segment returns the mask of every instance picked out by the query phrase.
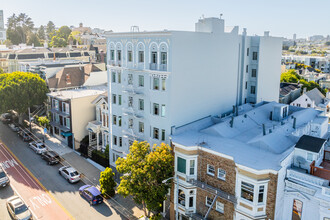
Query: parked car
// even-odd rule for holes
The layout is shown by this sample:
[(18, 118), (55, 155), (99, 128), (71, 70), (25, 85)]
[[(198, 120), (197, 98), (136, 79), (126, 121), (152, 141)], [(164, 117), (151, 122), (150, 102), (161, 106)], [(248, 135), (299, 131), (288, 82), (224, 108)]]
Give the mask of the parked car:
[(6, 203), (7, 209), (12, 219), (22, 220), (26, 220), (33, 219), (32, 215), (30, 211), (26, 205), (20, 197), (16, 196), (13, 196), (9, 198)]
[(34, 150), (37, 154), (39, 154), (43, 153), (47, 151), (47, 147), (41, 142), (38, 142), (34, 141), (29, 143), (29, 147)]
[(8, 124), (8, 125), (12, 131), (17, 132), (21, 129), (20, 128), (14, 124), (10, 123), (12, 124)]
[(78, 182), (81, 178), (81, 176), (78, 171), (74, 168), (70, 166), (64, 166), (59, 169), (59, 174), (65, 178), (68, 182), (73, 183)]
[(31, 135), (32, 135), (29, 131), (21, 130), (23, 131), (19, 131), (18, 134), (21, 138), (22, 136), (23, 141), (25, 142), (32, 141), (32, 139)]
[(10, 181), (4, 169), (0, 166), (0, 186), (3, 187), (7, 186), (10, 182)]
[(0, 120), (5, 124), (11, 123), (12, 121), (12, 117), (10, 113), (5, 113), (0, 116)]
[(79, 188), (79, 194), (85, 198), (90, 204), (90, 205), (94, 205), (99, 204), (103, 202), (103, 196), (102, 198), (101, 193), (96, 187), (89, 185), (85, 185)]
[(41, 158), (45, 160), (48, 164), (48, 165), (52, 165), (57, 164), (59, 163), (61, 159), (59, 155), (56, 152), (52, 151), (47, 151), (41, 154)]

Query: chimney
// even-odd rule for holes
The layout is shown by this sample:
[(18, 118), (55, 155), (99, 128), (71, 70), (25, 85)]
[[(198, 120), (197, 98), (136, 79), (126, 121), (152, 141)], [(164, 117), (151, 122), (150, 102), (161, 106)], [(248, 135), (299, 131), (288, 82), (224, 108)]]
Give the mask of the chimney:
[(264, 35), (265, 37), (269, 37), (269, 33), (271, 32), (268, 31), (264, 31)]
[(303, 89), (303, 94), (307, 92), (307, 88), (305, 86)]
[(265, 124), (262, 124), (263, 130), (263, 135), (265, 136), (266, 135), (266, 131)]
[(232, 128), (234, 123), (234, 117), (232, 115), (230, 123), (230, 127)]
[(293, 123), (293, 128), (296, 129), (296, 117), (294, 117), (293, 120), (294, 120)]

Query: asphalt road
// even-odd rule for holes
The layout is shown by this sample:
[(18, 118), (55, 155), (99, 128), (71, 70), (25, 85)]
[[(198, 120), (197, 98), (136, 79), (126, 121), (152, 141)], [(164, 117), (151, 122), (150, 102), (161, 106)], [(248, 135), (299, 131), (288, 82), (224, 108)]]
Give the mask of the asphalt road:
[[(28, 147), (28, 144), (22, 141), (15, 132), (11, 131), (8, 126), (3, 124), (0, 121), (0, 142), (7, 146), (16, 157), (18, 163), (20, 162), (37, 180), (31, 181), (36, 182), (34, 186), (36, 189), (39, 181), (41, 189), (35, 190), (34, 196), (39, 196), (46, 195), (45, 199), (51, 199), (54, 205), (56, 210), (61, 210), (58, 212), (64, 213), (73, 219), (95, 219), (99, 220), (106, 219), (125, 219), (123, 217), (107, 204), (105, 203), (95, 206), (90, 206), (89, 203), (80, 196), (78, 190), (80, 186), (85, 184), (81, 181), (75, 184), (71, 184), (58, 174), (58, 169), (61, 165), (50, 166), (44, 161)], [(0, 219), (10, 219), (5, 206), (5, 200), (14, 194), (14, 190), (10, 187), (0, 189)], [(18, 194), (25, 193), (26, 190), (31, 190), (31, 185), (19, 181), (20, 188), (18, 189), (13, 185)], [(49, 219), (40, 211), (32, 204), (30, 204), (30, 208), (34, 212), (38, 219)], [(7, 171), (11, 180), (14, 181), (14, 174), (9, 168)], [(45, 209), (45, 205), (39, 204), (39, 209)]]

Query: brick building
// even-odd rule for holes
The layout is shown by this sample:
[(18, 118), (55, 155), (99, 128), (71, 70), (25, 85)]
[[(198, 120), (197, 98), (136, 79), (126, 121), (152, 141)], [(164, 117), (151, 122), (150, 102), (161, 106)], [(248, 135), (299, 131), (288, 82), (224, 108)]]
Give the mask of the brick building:
[(328, 135), (328, 118), (321, 116), (321, 111), (301, 108), (273, 102), (263, 102), (256, 105), (247, 104), (234, 108), (233, 112), (222, 118), (209, 116), (181, 127), (173, 128), (172, 143), (175, 156), (175, 180), (171, 198), (170, 219), (176, 219), (176, 209), (178, 213), (178, 219), (234, 219), (243, 220), (258, 219), (283, 219), (283, 200), (285, 188), (285, 182), (287, 169), (292, 167), (295, 155), (295, 146), (301, 136), (305, 135), (320, 138)]

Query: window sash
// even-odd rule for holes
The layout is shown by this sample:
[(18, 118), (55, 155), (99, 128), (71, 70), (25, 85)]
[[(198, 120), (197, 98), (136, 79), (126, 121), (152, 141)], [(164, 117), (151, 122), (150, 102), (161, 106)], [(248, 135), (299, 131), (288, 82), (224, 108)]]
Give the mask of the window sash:
[(140, 75), (139, 76), (139, 85), (140, 87), (144, 87), (144, 76)]
[(161, 64), (162, 64), (166, 65), (167, 63), (167, 52), (161, 52)]
[(215, 174), (215, 167), (212, 165), (208, 164), (207, 167), (207, 174), (214, 176)]
[(144, 51), (139, 51), (139, 60), (137, 60), (141, 63), (144, 62)]
[(218, 178), (224, 180), (226, 179), (226, 171), (222, 169), (218, 168)]
[(177, 157), (177, 171), (181, 173), (186, 174), (186, 160), (180, 157)]
[(139, 99), (139, 110), (142, 110), (143, 112), (144, 108), (144, 100), (143, 99)]
[(247, 183), (242, 181), (241, 184), (241, 198), (242, 198), (249, 201), (253, 202), (254, 198), (254, 185), (252, 184)]
[(219, 213), (224, 213), (224, 204), (220, 202), (216, 201), (216, 211), (221, 212)]
[(159, 90), (159, 78), (153, 78), (153, 89), (155, 90)]
[(209, 197), (206, 196), (205, 206), (206, 205), (208, 207), (210, 207), (212, 204), (213, 200)]
[(190, 175), (194, 175), (195, 173), (194, 174), (195, 168), (195, 160), (190, 160), (190, 166), (189, 173)]
[(143, 122), (139, 122), (139, 131), (140, 133), (144, 133), (144, 123)]
[(128, 51), (128, 56), (127, 54), (128, 58), (128, 62), (132, 62), (132, 51)]

